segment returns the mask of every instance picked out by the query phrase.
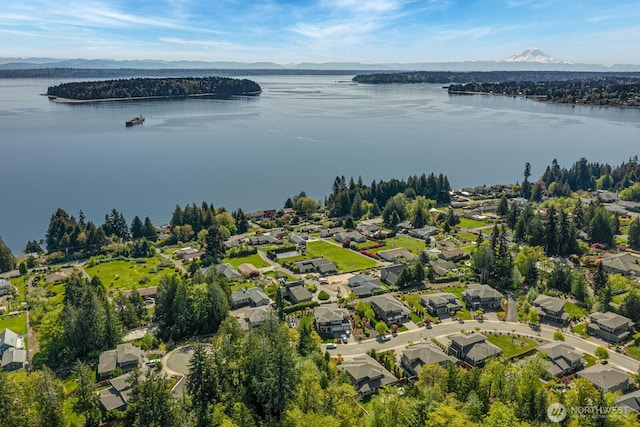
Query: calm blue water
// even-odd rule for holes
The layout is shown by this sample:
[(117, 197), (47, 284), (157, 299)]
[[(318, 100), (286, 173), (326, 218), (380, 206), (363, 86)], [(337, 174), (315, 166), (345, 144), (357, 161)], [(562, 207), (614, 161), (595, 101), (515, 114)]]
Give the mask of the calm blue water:
[[(155, 224), (167, 223), (176, 204), (207, 201), (230, 210), (241, 208), (245, 211), (281, 207), (287, 198), (302, 191), (321, 200), (329, 193), (335, 175), (362, 176), (365, 182), (431, 172), (446, 174), (455, 188), (521, 181), (525, 162), (530, 162), (536, 178), (554, 158), (567, 167), (579, 158), (618, 164), (637, 154), (640, 137), (640, 111), (547, 105), (528, 100), (485, 96), (450, 96), (438, 85), (409, 85), (375, 86), (345, 84), (353, 76), (251, 76), (265, 90), (260, 96), (233, 100), (192, 99), (186, 100), (102, 103), (77, 105), (57, 104), (38, 94), (63, 80), (25, 79), (0, 79), (0, 235), (16, 254), (28, 240), (43, 238), (51, 215), (59, 207), (76, 216), (81, 208), (88, 218), (102, 224), (105, 214), (115, 207), (130, 221), (135, 216), (149, 216)], [(126, 129), (123, 122), (142, 113), (146, 118), (144, 125)]]

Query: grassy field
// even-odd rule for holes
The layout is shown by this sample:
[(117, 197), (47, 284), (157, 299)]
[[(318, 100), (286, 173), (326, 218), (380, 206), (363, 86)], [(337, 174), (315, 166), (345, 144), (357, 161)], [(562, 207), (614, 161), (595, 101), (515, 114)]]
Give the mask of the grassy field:
[(375, 253), (386, 250), (403, 247), (415, 254), (420, 254), (425, 248), (425, 241), (405, 236), (396, 236), (394, 237), (385, 239), (385, 246), (371, 250), (371, 252)]
[(16, 303), (20, 304), (19, 303), (26, 300), (26, 286), (30, 275), (26, 275), (13, 278), (10, 279), (11, 284), (18, 289), (18, 296), (16, 299)]
[(27, 333), (26, 314), (25, 312), (20, 312), (20, 314), (16, 316), (12, 316), (6, 315), (0, 316), (0, 332), (7, 328), (11, 330), (19, 335), (24, 335)]
[(487, 340), (501, 349), (503, 353), (504, 357), (508, 358), (516, 356), (539, 346), (539, 344), (535, 341), (524, 337), (520, 337), (505, 335), (495, 335), (487, 334)]
[(458, 225), (458, 227), (463, 228), (476, 228), (485, 226), (490, 224), (485, 222), (473, 219), (463, 217), (459, 217), (460, 221)]
[(229, 258), (224, 258), (221, 263), (228, 263), (237, 268), (240, 265), (244, 263), (249, 263), (258, 268), (262, 268), (267, 267), (271, 264), (266, 263), (258, 254), (246, 255), (248, 256)]
[(471, 242), (475, 242), (477, 240), (478, 236), (478, 235), (468, 232), (459, 232), (454, 235), (459, 239)]
[(569, 314), (570, 319), (576, 320), (585, 317), (589, 315), (589, 313), (587, 309), (579, 306), (574, 303), (570, 302), (566, 302), (564, 307), (564, 311)]
[(106, 289), (111, 290), (121, 289), (125, 290), (145, 287), (158, 286), (162, 275), (173, 273), (173, 268), (162, 267), (157, 257), (147, 258), (144, 263), (139, 263), (134, 260), (115, 260), (106, 262), (89, 267), (84, 267), (87, 274), (92, 277), (95, 276), (99, 277)]
[(334, 263), (340, 272), (344, 272), (360, 270), (371, 268), (377, 265), (375, 261), (352, 251), (323, 241), (314, 241), (307, 244), (307, 258), (311, 259), (316, 258), (323, 257)]

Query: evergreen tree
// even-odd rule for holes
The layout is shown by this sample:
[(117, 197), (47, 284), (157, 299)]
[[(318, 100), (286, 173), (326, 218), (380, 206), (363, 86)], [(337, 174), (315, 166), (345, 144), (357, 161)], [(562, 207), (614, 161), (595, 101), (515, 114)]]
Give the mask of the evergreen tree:
[(8, 247), (4, 242), (0, 236), (0, 273), (10, 271), (15, 268), (15, 259), (11, 251)]
[(196, 411), (198, 421), (198, 425), (203, 427), (208, 426), (210, 422), (209, 405), (215, 402), (213, 394), (215, 391), (213, 385), (214, 382), (211, 358), (207, 353), (206, 347), (198, 343), (194, 346), (193, 353), (189, 362), (189, 371), (186, 378), (186, 389), (191, 398)]
[(629, 227), (628, 238), (628, 243), (631, 249), (636, 250), (640, 250), (640, 217), (636, 217), (636, 219), (632, 220)]
[(74, 401), (73, 410), (77, 414), (85, 416), (85, 427), (96, 427), (102, 422), (102, 415), (99, 396), (93, 388), (93, 378), (92, 369), (80, 361), (76, 361), (75, 375), (77, 379), (78, 387), (76, 391), (77, 400)]
[(282, 323), (285, 319), (284, 306), (284, 299), (282, 289), (282, 287), (278, 287), (276, 294), (275, 303), (278, 316), (278, 318)]
[(507, 200), (506, 195), (503, 193), (497, 206), (497, 210), (496, 211), (497, 215), (503, 218), (507, 216), (509, 212), (509, 208)]
[(141, 379), (141, 374), (137, 371), (132, 371), (134, 372), (130, 379), (131, 387), (125, 415), (124, 425), (127, 427), (136, 427), (140, 426), (151, 427), (179, 427), (184, 425), (184, 421), (181, 409), (177, 402), (171, 393), (171, 383), (165, 378), (151, 372), (147, 371), (145, 377)]
[(135, 216), (131, 224), (130, 231), (132, 239), (138, 239), (144, 237), (145, 237), (144, 232), (144, 226), (142, 220), (137, 216)]
[(593, 277), (593, 286), (595, 294), (598, 295), (604, 288), (607, 284), (609, 279), (606, 271), (604, 271), (603, 264), (601, 260), (597, 264), (596, 272)]
[(224, 237), (220, 229), (221, 228), (216, 225), (210, 227), (207, 231), (207, 235), (205, 238), (205, 254), (209, 257), (216, 263), (220, 261), (224, 257), (226, 250), (224, 243)]

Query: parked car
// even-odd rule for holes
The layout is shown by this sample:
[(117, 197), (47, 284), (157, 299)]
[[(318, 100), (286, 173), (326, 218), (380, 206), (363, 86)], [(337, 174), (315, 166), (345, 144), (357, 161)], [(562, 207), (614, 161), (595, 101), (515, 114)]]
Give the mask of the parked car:
[(320, 277), (319, 282), (321, 285), (325, 285), (329, 284), (329, 282), (327, 278), (321, 278)]
[(387, 335), (382, 335), (380, 336), (379, 337), (379, 341), (382, 342), (390, 341), (391, 337)]
[(332, 349), (336, 349), (337, 347), (338, 346), (334, 343), (330, 343), (326, 344), (326, 350)]
[(347, 344), (348, 342), (348, 337), (346, 335), (342, 335), (341, 337), (343, 344)]

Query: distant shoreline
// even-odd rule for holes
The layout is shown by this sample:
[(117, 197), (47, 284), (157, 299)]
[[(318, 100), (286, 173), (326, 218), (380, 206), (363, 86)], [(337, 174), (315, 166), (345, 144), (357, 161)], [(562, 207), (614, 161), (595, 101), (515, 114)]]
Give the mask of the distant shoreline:
[[(638, 106), (618, 105), (601, 105), (577, 102), (570, 103), (566, 102), (558, 102), (551, 100), (547, 100), (545, 95), (517, 95), (498, 93), (475, 91), (463, 91), (449, 90), (447, 93), (457, 95), (474, 95), (497, 96), (530, 99), (546, 104), (557, 105), (562, 105), (575, 107), (576, 106), (600, 108), (610, 108), (633, 109), (640, 109)], [(442, 88), (448, 88), (447, 86)]]
[(258, 92), (250, 92), (239, 94), (230, 95), (230, 96), (221, 95), (214, 93), (197, 94), (174, 96), (154, 96), (136, 97), (114, 98), (101, 98), (84, 100), (78, 99), (60, 97), (44, 93), (39, 95), (48, 97), (52, 101), (58, 103), (79, 104), (99, 102), (127, 101), (144, 100), (169, 99), (178, 99), (196, 97), (209, 97), (222, 99), (229, 98), (236, 96), (255, 96), (260, 94), (259, 90)]

